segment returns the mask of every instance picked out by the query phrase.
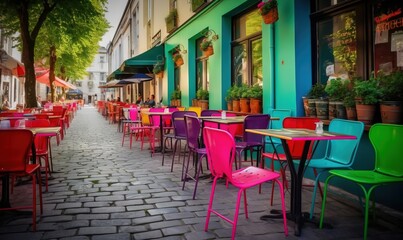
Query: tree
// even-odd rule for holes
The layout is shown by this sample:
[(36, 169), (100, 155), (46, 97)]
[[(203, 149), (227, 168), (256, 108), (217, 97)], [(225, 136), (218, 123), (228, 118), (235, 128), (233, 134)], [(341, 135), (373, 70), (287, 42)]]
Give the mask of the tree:
[[(0, 24), (7, 34), (13, 34), (19, 31), (19, 43), (22, 53), (22, 61), (25, 66), (25, 101), (28, 107), (36, 107), (36, 90), (35, 86), (36, 82), (35, 71), (34, 66), (36, 42), (41, 29), (47, 20), (52, 21), (53, 26), (63, 28), (66, 34), (70, 31), (77, 31), (75, 23), (82, 23), (86, 21), (90, 21), (92, 11), (87, 12), (91, 7), (98, 12), (106, 11), (104, 7), (106, 0), (16, 0), (0, 0)], [(49, 63), (53, 61), (56, 62), (56, 56), (49, 52), (49, 56), (53, 58)], [(54, 70), (50, 77), (54, 80)], [(75, 38), (71, 37), (71, 43), (74, 43)], [(85, 18), (80, 17), (89, 13), (89, 15)], [(83, 25), (78, 26), (83, 28)], [(60, 38), (63, 36), (57, 36)]]
[[(65, 80), (81, 78), (86, 74), (86, 69), (91, 63), (98, 50), (98, 43), (109, 26), (104, 16), (105, 7), (103, 1), (95, 0), (81, 2), (79, 8), (73, 6), (55, 9), (44, 24), (39, 34), (35, 48), (35, 58), (36, 62), (42, 62), (43, 65), (50, 69), (51, 99), (55, 101), (53, 82), (56, 75)], [(75, 16), (73, 17), (65, 17), (67, 16)]]

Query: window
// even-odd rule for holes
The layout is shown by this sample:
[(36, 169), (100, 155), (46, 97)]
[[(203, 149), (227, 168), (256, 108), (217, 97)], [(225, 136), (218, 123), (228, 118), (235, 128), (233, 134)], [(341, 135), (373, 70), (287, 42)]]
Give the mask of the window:
[(174, 90), (180, 90), (180, 67), (176, 67), (175, 69), (174, 67)]
[(399, 68), (403, 70), (403, 5), (401, 1), (397, 0), (388, 0), (390, 1), (380, 0), (374, 7), (373, 11), (374, 11), (373, 25), (374, 33), (374, 68), (375, 72), (381, 70), (388, 73)]
[(365, 12), (367, 1), (364, 1), (352, 3), (348, 1), (333, 1), (319, 0), (316, 9), (321, 10), (325, 5), (329, 5), (325, 11), (318, 11), (312, 14), (312, 28), (314, 32), (312, 36), (317, 36), (317, 39), (312, 41), (313, 56), (318, 56), (313, 58), (313, 83), (320, 82), (326, 84), (329, 78), (338, 77), (345, 79), (351, 79), (358, 76), (366, 78), (369, 74), (369, 66), (371, 53), (366, 50), (370, 48), (366, 44), (370, 43), (369, 39), (366, 35), (367, 30), (365, 30), (366, 23)]
[(234, 18), (233, 21), (233, 30), (232, 53), (232, 84), (236, 84), (240, 85), (242, 83), (249, 85), (262, 84), (262, 59), (261, 18), (257, 8), (252, 10)]
[[(203, 58), (203, 53), (199, 47), (196, 47), (196, 91), (199, 89), (203, 89), (208, 90), (209, 88), (208, 65), (208, 63), (207, 59), (209, 58)], [(200, 46), (201, 43), (204, 38), (204, 36), (196, 40), (196, 46)]]
[(105, 76), (107, 75), (103, 72), (101, 72), (100, 75), (100, 82), (105, 82), (106, 80)]

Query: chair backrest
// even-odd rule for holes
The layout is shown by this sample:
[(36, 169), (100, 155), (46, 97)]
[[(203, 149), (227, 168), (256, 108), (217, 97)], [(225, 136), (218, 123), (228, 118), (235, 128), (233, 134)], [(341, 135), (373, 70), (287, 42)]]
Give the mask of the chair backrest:
[[(160, 116), (152, 115), (149, 116), (150, 120), (150, 123), (154, 126), (159, 126), (160, 124)], [(164, 112), (164, 108), (150, 108), (149, 112)]]
[(203, 130), (203, 140), (206, 147), (208, 161), (210, 170), (212, 175), (216, 177), (222, 177), (226, 176), (229, 181), (232, 182), (232, 166), (234, 161), (235, 155), (235, 143), (234, 139), (232, 135), (226, 131), (220, 129), (205, 127)]
[(31, 148), (33, 139), (33, 135), (30, 130), (22, 129), (0, 129), (0, 150), (1, 154), (0, 161), (0, 173), (9, 171), (11, 172), (24, 171), (26, 165), (28, 153)]
[(345, 164), (347, 168), (352, 165), (356, 154), (361, 137), (364, 131), (364, 126), (363, 122), (340, 119), (333, 119), (329, 125), (329, 132), (339, 133), (356, 136), (356, 140), (334, 140), (328, 141), (326, 149), (326, 157), (330, 160), (341, 164)]
[(273, 129), (279, 129), (283, 127), (283, 121), (286, 117), (290, 117), (291, 115), (291, 110), (289, 109), (271, 109), (269, 112), (271, 118), (277, 117), (280, 119), (278, 120), (272, 120), (270, 123), (270, 128)]
[(382, 124), (378, 123), (373, 125), (370, 129), (369, 134), (369, 138), (374, 148), (375, 152), (375, 171), (388, 175), (398, 177), (403, 177), (403, 158), (402, 160), (403, 152), (402, 144), (403, 134), (403, 125), (389, 124)]
[(191, 149), (195, 149), (199, 148), (199, 144), (201, 129), (201, 125), (196, 113), (191, 111), (187, 111), (192, 113), (191, 115), (187, 114), (184, 115), (185, 123), (185, 134), (187, 141), (188, 147)]
[(177, 137), (186, 137), (186, 129), (185, 118), (184, 120), (185, 115), (197, 117), (197, 113), (196, 113), (192, 111), (175, 111), (177, 112), (173, 112), (171, 117), (174, 129), (174, 135)]
[(137, 108), (130, 108), (129, 111), (129, 119), (133, 121), (137, 121), (139, 117), (138, 110)]
[(188, 108), (188, 111), (192, 111), (196, 112), (198, 116), (201, 116), (201, 107), (194, 107), (192, 106)]
[(270, 119), (270, 115), (266, 114), (258, 114), (256, 115), (250, 115), (246, 116), (244, 122), (243, 127), (244, 125), (243, 141), (248, 142), (263, 142), (264, 136), (262, 135), (250, 133), (245, 131), (247, 129), (266, 129), (269, 127)]
[(47, 119), (35, 119), (33, 120), (25, 120), (25, 126), (28, 127), (50, 127), (50, 121)]
[(217, 110), (215, 110), (205, 109), (201, 111), (201, 116), (212, 116), (212, 114), (221, 114), (221, 112)]
[[(286, 117), (283, 121), (283, 127), (286, 128), (301, 128), (306, 129), (315, 130), (316, 126), (315, 123), (321, 121), (317, 118), (309, 117)], [(302, 155), (305, 142), (306, 141), (294, 141), (288, 140), (287, 142), (290, 152), (294, 159), (299, 159)], [(312, 152), (313, 142), (312, 142), (309, 149), (307, 157), (309, 160), (312, 156)]]

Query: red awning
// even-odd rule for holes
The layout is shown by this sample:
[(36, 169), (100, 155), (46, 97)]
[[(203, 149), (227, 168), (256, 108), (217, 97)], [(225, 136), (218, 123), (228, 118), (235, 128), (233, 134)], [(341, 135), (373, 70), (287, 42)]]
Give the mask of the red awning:
[[(48, 86), (50, 86), (49, 74), (49, 70), (45, 70), (44, 72), (43, 70), (35, 73), (37, 74), (36, 78), (36, 82), (37, 81)], [(67, 82), (57, 77), (55, 77), (54, 85), (55, 84), (56, 87), (58, 87), (76, 89), (76, 87), (70, 83)]]
[(24, 66), (21, 66), (21, 65), (17, 63), (17, 67), (13, 69), (13, 74), (19, 77), (24, 77), (25, 75), (25, 70)]

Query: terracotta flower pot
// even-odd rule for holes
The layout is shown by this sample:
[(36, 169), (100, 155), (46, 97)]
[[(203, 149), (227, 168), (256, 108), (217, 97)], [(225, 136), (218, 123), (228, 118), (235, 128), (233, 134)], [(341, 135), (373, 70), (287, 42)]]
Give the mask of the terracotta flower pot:
[(252, 114), (261, 113), (262, 113), (262, 101), (260, 99), (252, 98), (250, 100), (250, 109)]
[(210, 47), (207, 47), (207, 49), (203, 51), (203, 53), (204, 57), (208, 57), (214, 54), (214, 50), (212, 46), (208, 46)]
[(350, 108), (346, 108), (347, 119), (350, 120), (357, 120), (357, 116), (356, 109), (355, 107), (348, 107)]
[(265, 24), (270, 24), (275, 22), (279, 19), (278, 14), (278, 10), (276, 6), (275, 8), (271, 9), (267, 14), (263, 15), (262, 16), (263, 20)]
[(178, 58), (175, 62), (176, 67), (178, 67), (184, 64), (183, 58)]
[(315, 100), (316, 108), (316, 112), (317, 118), (322, 119), (328, 119), (329, 115), (329, 102), (326, 100), (317, 100), (316, 102)]
[(240, 111), (240, 100), (236, 99), (238, 100), (234, 100), (232, 101), (233, 105), (233, 111), (238, 112)]
[(199, 105), (201, 108), (201, 110), (205, 110), (209, 109), (209, 101), (207, 100), (199, 100)]
[(227, 109), (228, 111), (232, 111), (233, 109), (232, 101), (228, 101), (227, 104)]
[(249, 113), (250, 111), (250, 100), (247, 98), (241, 98), (240, 101), (240, 108), (241, 112), (245, 113)]
[(164, 71), (160, 72), (154, 75), (156, 76), (156, 77), (161, 79), (162, 77), (163, 79), (164, 72), (162, 72)]
[(375, 116), (376, 105), (374, 104), (370, 105), (360, 104), (356, 104), (357, 118), (358, 121), (362, 121), (365, 124), (372, 124), (373, 120)]
[(384, 101), (380, 103), (381, 118), (383, 123), (400, 124), (402, 123), (403, 103), (400, 101)]

